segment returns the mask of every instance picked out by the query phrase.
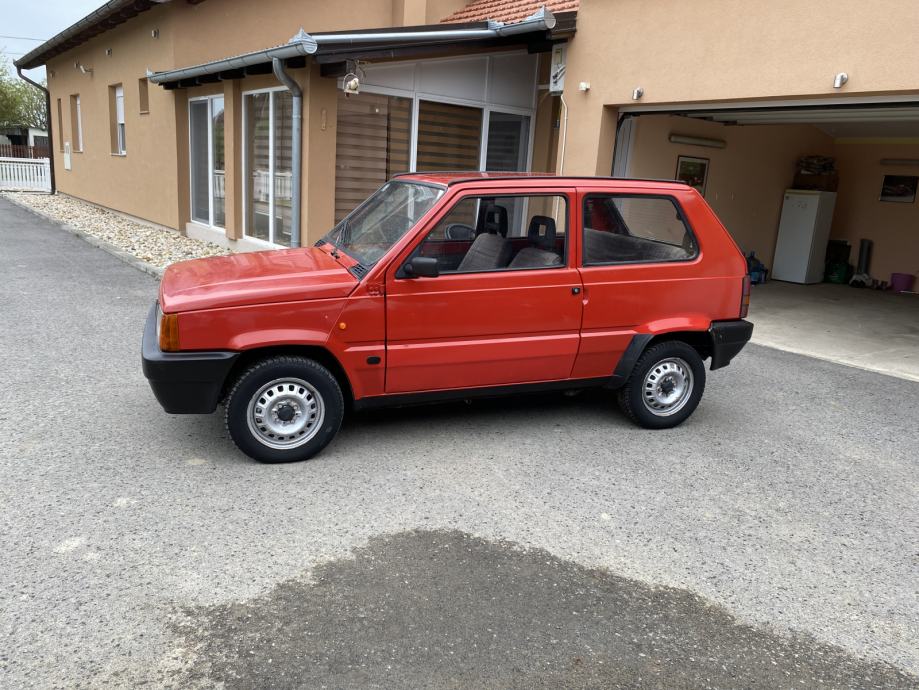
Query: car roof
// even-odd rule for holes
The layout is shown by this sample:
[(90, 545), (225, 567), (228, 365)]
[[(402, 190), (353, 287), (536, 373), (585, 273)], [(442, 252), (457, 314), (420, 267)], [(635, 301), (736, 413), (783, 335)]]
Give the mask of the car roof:
[(541, 186), (583, 186), (597, 183), (614, 182), (618, 185), (640, 188), (655, 187), (666, 189), (685, 189), (688, 185), (681, 181), (674, 180), (589, 176), (559, 176), (548, 173), (530, 172), (429, 171), (428, 171), (396, 174), (393, 178), (405, 181), (412, 181), (443, 186), (450, 186), (467, 183), (486, 183), (501, 184), (515, 180), (537, 183)]

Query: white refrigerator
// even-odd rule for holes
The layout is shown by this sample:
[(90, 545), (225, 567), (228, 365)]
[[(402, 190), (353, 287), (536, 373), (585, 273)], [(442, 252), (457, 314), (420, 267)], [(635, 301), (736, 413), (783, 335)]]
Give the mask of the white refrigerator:
[(823, 281), (825, 266), (825, 256), (837, 193), (805, 190), (786, 190), (783, 205), (771, 275), (776, 280), (800, 283), (817, 283)]

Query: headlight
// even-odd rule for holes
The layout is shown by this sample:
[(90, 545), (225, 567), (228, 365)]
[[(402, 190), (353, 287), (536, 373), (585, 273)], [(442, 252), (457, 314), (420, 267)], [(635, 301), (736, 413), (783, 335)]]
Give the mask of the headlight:
[(178, 322), (177, 314), (167, 314), (163, 313), (161, 307), (157, 303), (157, 338), (161, 352), (179, 351)]

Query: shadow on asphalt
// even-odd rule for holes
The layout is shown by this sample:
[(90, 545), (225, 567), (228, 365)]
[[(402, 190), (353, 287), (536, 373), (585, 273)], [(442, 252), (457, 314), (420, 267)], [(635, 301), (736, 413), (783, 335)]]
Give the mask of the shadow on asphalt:
[(787, 636), (741, 624), (722, 609), (684, 590), (650, 586), (556, 558), (541, 549), (524, 550), (508, 542), (490, 543), (461, 532), (414, 531), (375, 538), (348, 558), (320, 565), (309, 578), (286, 581), (256, 600), (184, 609), (171, 628), (195, 662), (167, 682), (238, 688), (269, 687), (554, 687), (653, 688), (914, 687), (919, 680), (887, 664), (867, 662), (806, 637)]

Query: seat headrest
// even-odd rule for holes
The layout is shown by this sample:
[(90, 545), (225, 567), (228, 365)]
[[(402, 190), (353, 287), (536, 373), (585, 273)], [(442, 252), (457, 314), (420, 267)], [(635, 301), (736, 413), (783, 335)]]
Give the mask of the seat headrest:
[(528, 229), (528, 238), (531, 244), (538, 247), (552, 251), (555, 251), (556, 237), (556, 225), (554, 219), (548, 216), (534, 215), (530, 221)]
[(478, 234), (486, 233), (491, 234), (498, 234), (506, 238), (508, 231), (508, 213), (505, 207), (494, 204), (484, 205), (480, 213), (478, 225), (479, 229)]

